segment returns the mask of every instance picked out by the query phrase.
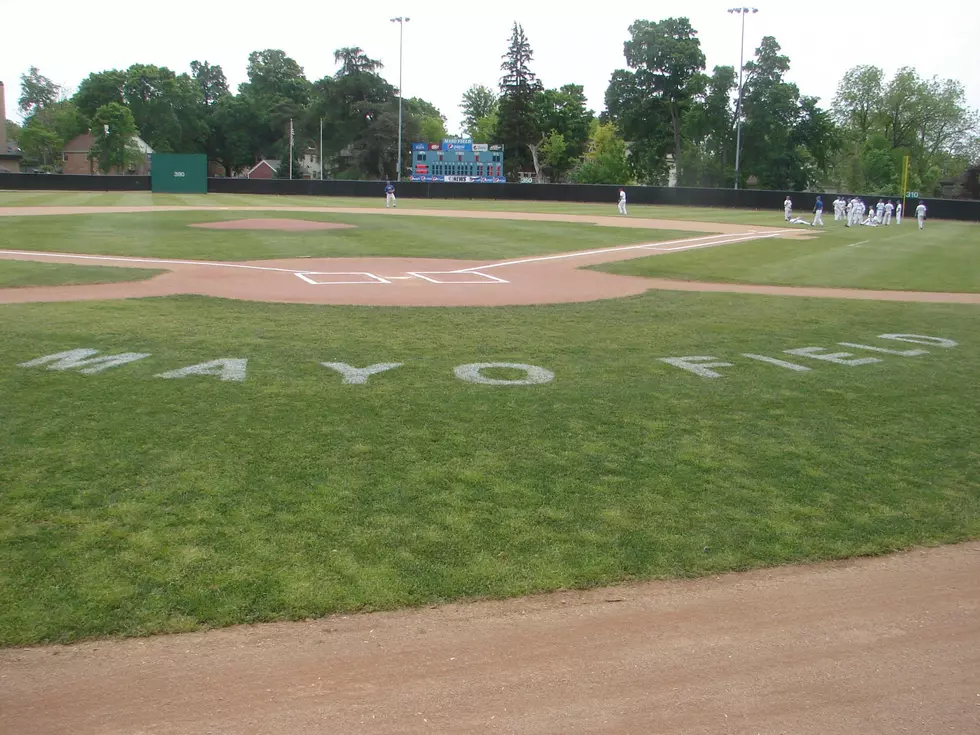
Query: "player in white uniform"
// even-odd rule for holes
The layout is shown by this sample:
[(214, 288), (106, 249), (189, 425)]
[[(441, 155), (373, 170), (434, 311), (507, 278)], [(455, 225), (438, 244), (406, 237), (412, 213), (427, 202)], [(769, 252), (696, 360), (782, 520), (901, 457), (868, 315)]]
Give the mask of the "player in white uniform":
[(883, 200), (879, 200), (876, 207), (876, 218), (879, 224), (884, 221), (884, 213), (885, 205)]
[(838, 196), (834, 203), (835, 213), (835, 221), (839, 221), (844, 218), (844, 211), (846, 204), (842, 197)]
[(788, 194), (784, 202), (784, 220), (789, 222), (792, 218), (792, 201)]
[(847, 202), (845, 207), (846, 219), (846, 226), (849, 227), (853, 224), (855, 208), (856, 208), (855, 200), (853, 198)]
[(888, 201), (885, 205), (884, 210), (884, 223), (886, 226), (891, 224), (891, 222), (894, 210), (894, 206), (892, 202)]
[(919, 230), (922, 230), (924, 226), (924, 222), (926, 215), (927, 207), (921, 200), (915, 211)]
[(619, 195), (618, 210), (619, 214), (626, 215), (627, 213), (627, 196), (625, 190), (621, 188), (619, 191)]
[(901, 201), (899, 201), (896, 206), (896, 224), (901, 225), (902, 218), (903, 206)]

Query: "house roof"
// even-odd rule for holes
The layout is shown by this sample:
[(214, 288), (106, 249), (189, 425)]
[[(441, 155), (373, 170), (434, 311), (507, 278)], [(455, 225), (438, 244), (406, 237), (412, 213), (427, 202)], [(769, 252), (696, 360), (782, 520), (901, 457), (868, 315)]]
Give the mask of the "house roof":
[(272, 169), (274, 173), (278, 171), (281, 161), (276, 159), (262, 159), (247, 171), (247, 175), (251, 175), (255, 171), (261, 166), (265, 165)]
[(89, 132), (78, 136), (65, 144), (64, 149), (64, 153), (88, 153), (94, 143), (94, 136)]
[[(78, 136), (65, 144), (64, 153), (88, 153), (94, 144), (95, 138), (91, 131)], [(139, 136), (134, 136), (132, 140), (136, 147), (145, 155), (154, 153), (154, 150), (144, 141)]]

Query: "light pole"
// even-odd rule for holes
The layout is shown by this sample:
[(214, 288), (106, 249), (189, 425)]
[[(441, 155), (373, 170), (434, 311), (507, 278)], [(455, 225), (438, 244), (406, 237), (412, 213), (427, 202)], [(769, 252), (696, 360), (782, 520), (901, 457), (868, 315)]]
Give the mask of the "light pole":
[(738, 90), (738, 98), (736, 115), (737, 119), (737, 133), (735, 175), (735, 181), (734, 188), (739, 189), (740, 164), (742, 104), (744, 59), (744, 44), (745, 16), (750, 12), (754, 14), (758, 12), (758, 8), (742, 7), (728, 9), (728, 13), (737, 13), (741, 15), (741, 36), (740, 59)]
[(409, 22), (411, 18), (399, 16), (390, 20), (394, 23), (399, 23), (400, 28), (399, 49), (399, 84), (398, 88), (399, 98), (398, 142), (398, 168), (396, 174), (396, 180), (400, 182), (402, 173), (402, 120), (403, 114), (402, 110), (403, 92), (402, 82), (403, 50), (403, 33), (405, 23)]

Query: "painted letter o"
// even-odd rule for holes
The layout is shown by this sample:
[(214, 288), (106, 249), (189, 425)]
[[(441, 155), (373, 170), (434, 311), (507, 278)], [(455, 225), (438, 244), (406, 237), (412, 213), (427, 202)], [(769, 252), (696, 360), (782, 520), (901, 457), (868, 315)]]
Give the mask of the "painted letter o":
[[(543, 368), (531, 365), (511, 363), (475, 363), (455, 367), (454, 372), (457, 378), (466, 382), (488, 385), (499, 385), (516, 386), (542, 384), (550, 382), (555, 378), (553, 373)], [(491, 368), (505, 368), (523, 370), (526, 374), (526, 378), (509, 380), (489, 378), (483, 375), (482, 371)]]

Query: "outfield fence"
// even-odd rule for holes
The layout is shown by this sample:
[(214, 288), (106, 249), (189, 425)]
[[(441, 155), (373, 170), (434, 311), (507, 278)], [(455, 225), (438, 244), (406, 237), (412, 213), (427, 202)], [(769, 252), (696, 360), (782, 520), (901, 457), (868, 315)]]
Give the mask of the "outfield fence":
[[(578, 202), (616, 204), (620, 187), (615, 185), (446, 183), (440, 182), (401, 182), (395, 187), (399, 198)], [(789, 193), (798, 212), (812, 212), (817, 193), (740, 189), (626, 186), (629, 203), (643, 205), (688, 206), (771, 210), (782, 211), (784, 197)], [(384, 181), (212, 178), (207, 181), (208, 193), (239, 194), (384, 198)], [(151, 191), (149, 176), (110, 176), (15, 174), (0, 173), (0, 190), (79, 191)], [(926, 198), (930, 218), (980, 222), (980, 201)], [(832, 200), (839, 194), (822, 194), (826, 212), (833, 214)], [(918, 199), (908, 199), (905, 208), (911, 214)], [(872, 204), (882, 196), (857, 194)]]

